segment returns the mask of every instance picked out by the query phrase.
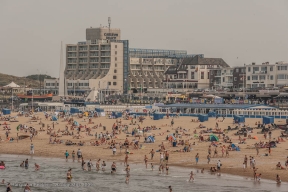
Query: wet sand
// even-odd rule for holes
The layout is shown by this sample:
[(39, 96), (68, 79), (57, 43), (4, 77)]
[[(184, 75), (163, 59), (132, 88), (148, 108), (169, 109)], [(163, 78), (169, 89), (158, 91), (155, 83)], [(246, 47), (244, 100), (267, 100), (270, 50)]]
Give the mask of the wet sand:
[[(288, 147), (287, 142), (281, 142), (276, 148), (272, 148), (272, 152), (271, 156), (264, 156), (265, 153), (268, 153), (268, 148), (263, 148), (259, 149), (259, 156), (256, 156), (256, 149), (249, 149), (255, 142), (264, 141), (269, 141), (269, 139), (265, 140), (263, 134), (256, 134), (262, 129), (254, 129), (251, 135), (259, 138), (258, 140), (252, 139), (247, 139), (245, 144), (238, 144), (238, 136), (233, 135), (238, 131), (231, 131), (227, 134), (237, 146), (240, 146), (241, 151), (230, 151), (229, 158), (222, 157), (221, 150), (218, 146), (218, 157), (212, 158), (209, 166), (207, 163), (207, 150), (211, 142), (200, 142), (194, 136), (193, 132), (196, 128), (198, 134), (201, 129), (197, 128), (200, 122), (191, 122), (192, 117), (186, 117), (174, 118), (174, 128), (170, 127), (171, 118), (159, 120), (152, 120), (147, 116), (142, 125), (137, 122), (141, 127), (154, 125), (162, 130), (154, 130), (147, 134), (155, 134), (156, 139), (155, 143), (143, 143), (144, 139), (142, 136), (139, 143), (143, 145), (143, 148), (137, 150), (130, 146), (129, 151), (133, 153), (129, 155), (129, 162), (140, 163), (144, 163), (144, 155), (149, 156), (148, 164), (152, 163), (159, 165), (160, 155), (157, 151), (152, 162), (149, 155), (150, 149), (158, 150), (161, 143), (163, 142), (170, 155), (168, 164), (172, 165), (199, 169), (203, 168), (208, 169), (212, 166), (215, 167), (218, 160), (222, 162), (221, 172), (248, 177), (253, 177), (253, 171), (248, 167), (245, 171), (242, 167), (244, 158), (246, 154), (249, 162), (249, 156), (253, 156), (256, 160), (257, 173), (261, 173), (263, 178), (270, 179), (275, 181), (276, 175), (279, 174), (283, 182), (288, 182), (288, 170), (276, 170), (276, 164), (280, 161), (283, 167), (288, 154), (287, 151)], [(67, 146), (64, 144), (49, 144), (49, 136), (46, 131), (40, 132), (40, 128), (39, 121), (35, 122), (29, 122), (29, 118), (25, 117), (18, 117), (19, 122), (8, 122), (11, 127), (11, 134), (8, 136), (16, 138), (17, 131), (16, 128), (20, 123), (35, 127), (40, 133), (32, 140), (35, 147), (35, 152), (34, 156), (50, 157), (55, 157), (64, 158), (64, 154), (67, 149), (70, 154), (69, 161), (71, 161), (71, 154), (73, 149), (76, 153), (80, 147), (85, 160), (91, 159), (95, 161), (98, 158), (109, 161), (123, 162), (125, 157), (123, 149), (121, 154), (118, 146), (116, 155), (112, 155), (112, 150), (108, 149), (109, 145), (91, 146), (87, 144), (83, 146)], [(174, 151), (183, 149), (183, 146), (172, 147), (170, 143), (165, 139), (167, 135), (175, 132), (175, 128), (180, 127), (187, 129), (190, 136), (182, 136), (182, 140), (189, 140), (190, 143), (196, 142), (196, 145), (192, 145), (193, 150), (187, 153)], [(29, 138), (12, 142), (0, 141), (0, 150), (1, 154), (16, 154), (29, 155), (31, 142)], [(79, 124), (91, 127), (97, 124), (101, 124), (106, 127), (109, 132), (112, 130), (112, 125), (117, 121), (114, 119), (109, 119), (105, 117), (97, 118), (92, 119), (95, 124), (87, 124), (88, 118), (84, 123), (84, 118), (74, 118)], [(76, 143), (80, 141), (90, 142), (95, 140), (95, 136), (88, 136), (82, 131), (83, 138), (79, 139), (72, 139), (72, 136), (63, 136), (57, 139), (65, 140), (71, 140)], [(225, 130), (229, 126), (234, 127), (232, 118), (226, 118), (224, 122), (218, 122), (220, 128)], [(63, 119), (59, 119), (57, 124), (55, 124), (55, 130), (64, 130), (68, 122), (63, 122)], [(214, 128), (216, 122), (215, 118), (209, 118), (209, 121), (200, 123), (208, 128)], [(45, 120), (43, 112), (36, 114), (45, 125), (46, 130), (46, 124), (52, 125), (52, 121)], [(263, 121), (260, 119), (246, 119), (246, 125), (253, 127), (256, 121)], [(127, 134), (121, 133), (116, 140), (116, 142), (124, 142)], [(130, 120), (122, 120), (122, 124), (128, 124), (129, 126), (129, 132), (138, 125), (130, 125)], [(281, 130), (276, 130), (272, 132), (272, 137), (277, 139), (280, 134)], [(2, 124), (0, 133), (1, 139), (5, 139), (5, 132)], [(92, 129), (92, 134), (104, 132), (102, 128)], [(274, 119), (276, 124), (285, 124), (285, 120)], [(197, 152), (200, 156), (198, 166), (195, 162), (195, 156)], [(135, 138), (129, 135), (128, 139), (130, 142)], [(221, 138), (219, 144), (230, 145), (223, 142)], [(26, 134), (18, 131), (19, 136)], [(204, 134), (206, 139), (210, 134)], [(161, 136), (157, 135), (160, 133), (165, 133)], [(212, 157), (213, 155), (213, 147), (212, 149)], [(2, 120), (0, 124), (4, 123)]]

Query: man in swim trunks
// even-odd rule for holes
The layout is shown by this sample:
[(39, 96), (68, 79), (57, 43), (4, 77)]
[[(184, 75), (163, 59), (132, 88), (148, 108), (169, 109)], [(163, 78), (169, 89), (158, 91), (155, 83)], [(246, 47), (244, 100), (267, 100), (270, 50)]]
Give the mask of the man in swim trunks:
[(93, 166), (91, 159), (90, 158), (90, 162), (89, 160), (87, 164), (88, 168), (88, 171), (91, 171), (91, 167)]
[(68, 160), (69, 154), (67, 150), (66, 150), (65, 154), (66, 162), (68, 162)]
[(105, 161), (103, 161), (102, 164), (102, 171), (105, 171), (106, 165)]
[(169, 154), (167, 150), (165, 153), (165, 160), (167, 164), (169, 159)]
[(79, 163), (82, 156), (82, 153), (80, 149), (78, 149), (77, 153), (78, 159), (78, 161)]
[(101, 159), (97, 159), (99, 160), (96, 162), (96, 171), (99, 171), (100, 169), (100, 163)]
[(148, 158), (145, 154), (144, 158), (144, 162), (147, 170), (147, 168)]
[(152, 149), (149, 154), (151, 154), (151, 159), (152, 161), (155, 153), (154, 149)]
[(116, 171), (116, 163), (114, 161), (111, 166), (111, 173), (115, 173)]
[(126, 154), (124, 162), (124, 166), (128, 164), (128, 157), (129, 159), (128, 154)]

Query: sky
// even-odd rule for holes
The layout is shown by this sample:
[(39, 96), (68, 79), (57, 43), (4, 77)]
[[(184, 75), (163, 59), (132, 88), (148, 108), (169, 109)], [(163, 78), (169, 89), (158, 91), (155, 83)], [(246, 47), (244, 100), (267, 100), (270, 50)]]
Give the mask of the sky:
[(4, 73), (19, 76), (24, 76), (41, 73), (55, 77), (59, 77), (61, 41), (63, 42), (63, 51), (65, 55), (65, 44), (75, 44), (79, 41), (85, 41), (85, 28), (104, 26), (108, 25), (108, 17), (112, 17), (111, 28), (121, 28), (122, 39), (128, 39), (131, 48), (139, 48), (185, 50), (190, 54), (204, 54), (205, 57), (222, 58), (231, 66), (240, 66), (244, 64), (268, 62), (273, 63), (279, 61), (288, 61), (288, 0), (282, 0), (177, 0), (147, 0), (143, 1), (127, 0), (107, 0), (103, 1), (91, 0), (51, 0), (47, 1), (31, 0), (0, 0), (0, 73)]

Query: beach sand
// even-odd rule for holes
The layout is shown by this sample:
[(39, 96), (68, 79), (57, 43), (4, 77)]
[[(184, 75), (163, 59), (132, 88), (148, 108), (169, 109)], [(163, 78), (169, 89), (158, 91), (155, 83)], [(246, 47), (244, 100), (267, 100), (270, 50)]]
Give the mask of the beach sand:
[[(170, 143), (165, 139), (167, 135), (175, 132), (170, 125), (171, 117), (169, 119), (153, 120), (147, 117), (142, 124), (138, 123), (141, 127), (154, 125), (162, 130), (153, 130), (146, 135), (155, 134), (156, 139), (155, 143), (144, 143), (144, 138), (141, 136), (140, 143), (144, 148), (136, 150), (131, 146), (128, 150), (134, 154), (130, 154), (128, 162), (139, 163), (144, 163), (144, 154), (149, 158), (148, 163), (154, 162), (157, 170), (160, 159), (160, 154), (156, 151), (153, 162), (151, 161), (149, 153), (151, 149), (158, 150), (162, 141), (170, 154), (169, 159), (169, 165), (191, 168), (205, 168), (207, 171), (211, 166), (215, 167), (218, 160), (222, 162), (221, 172), (238, 175), (246, 177), (253, 177), (253, 172), (249, 165), (249, 156), (253, 156), (256, 160), (257, 173), (261, 173), (263, 178), (275, 180), (277, 173), (281, 176), (282, 181), (288, 182), (288, 170), (277, 170), (275, 165), (279, 162), (285, 167), (284, 163), (288, 154), (288, 148), (287, 141), (279, 143), (276, 148), (272, 148), (272, 152), (271, 156), (263, 156), (268, 152), (268, 148), (261, 148), (258, 157), (255, 149), (249, 149), (255, 142), (264, 141), (269, 141), (269, 139), (265, 140), (263, 134), (256, 134), (262, 129), (254, 129), (251, 135), (259, 138), (258, 140), (252, 139), (247, 139), (245, 144), (238, 144), (238, 136), (233, 135), (238, 131), (231, 131), (227, 134), (237, 146), (240, 146), (241, 151), (230, 151), (228, 158), (222, 156), (221, 150), (218, 146), (218, 157), (212, 158), (209, 166), (207, 162), (208, 147), (212, 142), (200, 142), (194, 136), (193, 132), (196, 128), (198, 134), (201, 129), (197, 128), (201, 122), (191, 122), (192, 118), (196, 119), (196, 117), (186, 117), (174, 118), (174, 129), (180, 126), (186, 129), (191, 136), (182, 136), (181, 140), (185, 140), (190, 139), (190, 143), (196, 142), (196, 145), (192, 145), (193, 150), (190, 152), (174, 152), (183, 148), (183, 146), (172, 147)], [(73, 150), (76, 152), (80, 148), (86, 161), (91, 158), (94, 163), (96, 159), (100, 159), (110, 161), (123, 162), (125, 156), (123, 149), (121, 154), (118, 146), (117, 152), (114, 156), (108, 145), (90, 146), (89, 141), (95, 141), (95, 136), (88, 136), (83, 132), (80, 134), (84, 137), (80, 139), (72, 139), (72, 136), (63, 136), (58, 139), (65, 140), (71, 140), (77, 144), (80, 140), (89, 143), (82, 146), (75, 146), (77, 145), (67, 146), (64, 144), (49, 144), (49, 136), (46, 131), (42, 132), (39, 131), (40, 128), (39, 121), (30, 123), (30, 118), (21, 116), (16, 119), (20, 122), (8, 122), (11, 127), (11, 132), (9, 136), (16, 138), (17, 132), (16, 128), (20, 123), (28, 126), (32, 126), (38, 130), (38, 135), (32, 140), (35, 147), (35, 152), (34, 156), (53, 157), (59, 157), (65, 159), (64, 154), (67, 149), (70, 154), (69, 161), (71, 161), (71, 155)], [(0, 150), (1, 154), (18, 154), (29, 155), (31, 140), (28, 138), (22, 140), (10, 142), (3, 140), (0, 143)], [(112, 130), (112, 125), (117, 121), (114, 119), (109, 119), (105, 117), (93, 118), (94, 124), (87, 124), (88, 118), (85, 123), (83, 118), (74, 118), (79, 124), (91, 127), (97, 124), (101, 124), (106, 127), (109, 132)], [(228, 126), (234, 127), (232, 118), (226, 118), (224, 122), (218, 122), (221, 129), (227, 129)], [(210, 128), (215, 128), (216, 118), (209, 118), (209, 120), (200, 124)], [(55, 124), (55, 130), (64, 130), (68, 122), (63, 122), (63, 119), (59, 119), (57, 124)], [(45, 125), (45, 131), (47, 123), (52, 127), (52, 121), (45, 120), (43, 112), (36, 114)], [(262, 122), (262, 119), (247, 119), (245, 124), (255, 128), (255, 122), (258, 121)], [(115, 141), (123, 143), (126, 137), (126, 133), (121, 133)], [(122, 120), (122, 124), (129, 125), (129, 132), (138, 125), (130, 125), (130, 120)], [(245, 154), (248, 158), (248, 168), (244, 171), (242, 167)], [(3, 128), (4, 121), (0, 121), (1, 126), (0, 135), (2, 139), (6, 138)], [(276, 130), (272, 132), (272, 137), (277, 139), (280, 134), (281, 130)], [(92, 134), (104, 132), (102, 127), (96, 129), (92, 129)], [(199, 162), (196, 166), (195, 159), (196, 152), (200, 154)], [(276, 124), (285, 124), (285, 120), (274, 119)], [(228, 146), (228, 143), (223, 143), (221, 138), (219, 144)], [(135, 138), (129, 135), (128, 139), (130, 142)], [(26, 133), (18, 131), (19, 136)], [(210, 134), (204, 134), (206, 139)], [(161, 136), (157, 135), (160, 133), (165, 133)], [(212, 157), (214, 148), (212, 146)], [(74, 129), (74, 134), (77, 132)]]

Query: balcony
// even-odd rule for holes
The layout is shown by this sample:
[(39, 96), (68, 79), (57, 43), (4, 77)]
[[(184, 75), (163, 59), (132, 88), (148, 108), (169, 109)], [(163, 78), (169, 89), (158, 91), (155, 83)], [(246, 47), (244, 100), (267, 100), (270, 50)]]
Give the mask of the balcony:
[(253, 74), (267, 74), (267, 71), (253, 71)]

